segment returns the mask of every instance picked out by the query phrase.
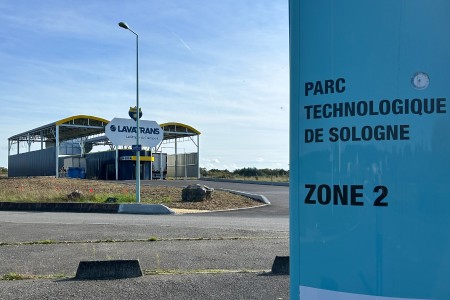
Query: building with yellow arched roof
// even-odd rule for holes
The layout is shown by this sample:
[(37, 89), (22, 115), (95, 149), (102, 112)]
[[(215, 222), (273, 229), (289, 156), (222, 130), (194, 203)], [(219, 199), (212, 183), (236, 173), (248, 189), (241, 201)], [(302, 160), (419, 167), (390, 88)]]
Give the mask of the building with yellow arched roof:
[[(8, 177), (37, 176), (54, 176), (58, 177), (70, 175), (70, 177), (120, 180), (135, 179), (135, 154), (130, 147), (113, 146), (105, 134), (105, 127), (110, 121), (99, 117), (85, 115), (76, 115), (11, 136), (8, 140)], [(141, 179), (147, 179), (174, 177), (200, 177), (199, 166), (199, 141), (200, 131), (188, 125), (175, 122), (161, 123), (160, 126), (164, 131), (163, 141), (154, 148), (145, 148), (141, 150)], [(179, 154), (179, 143), (189, 141), (195, 146), (196, 152)], [(174, 153), (170, 154), (162, 152), (168, 148), (174, 149)], [(169, 143), (173, 143), (174, 147), (163, 147)], [(92, 151), (99, 147), (102, 151)], [(103, 150), (106, 145), (107, 150)]]

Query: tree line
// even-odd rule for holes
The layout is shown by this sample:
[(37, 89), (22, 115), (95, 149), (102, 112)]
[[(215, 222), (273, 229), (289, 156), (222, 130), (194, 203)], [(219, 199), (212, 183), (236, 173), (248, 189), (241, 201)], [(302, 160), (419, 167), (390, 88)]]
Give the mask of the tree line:
[(237, 169), (233, 171), (225, 170), (214, 169), (208, 170), (205, 168), (200, 168), (200, 172), (202, 177), (228, 178), (239, 176), (244, 177), (289, 177), (289, 170), (279, 169), (270, 169), (266, 168), (262, 169), (258, 169), (253, 167), (254, 168), (247, 168)]

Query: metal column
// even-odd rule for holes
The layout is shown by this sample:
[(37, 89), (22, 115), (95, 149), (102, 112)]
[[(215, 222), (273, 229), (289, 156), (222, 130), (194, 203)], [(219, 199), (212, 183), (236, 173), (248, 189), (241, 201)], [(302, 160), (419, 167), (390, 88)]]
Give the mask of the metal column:
[(28, 151), (29, 153), (31, 150), (31, 142), (29, 132), (27, 136)]
[(197, 135), (197, 164), (198, 168), (197, 173), (197, 177), (199, 180), (201, 176), (200, 167), (200, 160), (199, 143), (199, 135)]
[(55, 169), (56, 173), (55, 174), (56, 178), (59, 178), (59, 125), (57, 125), (56, 128), (55, 145), (55, 161), (56, 159), (55, 166), (56, 166)]
[(118, 168), (119, 156), (118, 146), (115, 146), (116, 150), (115, 148), (115, 175), (116, 181), (118, 180), (118, 176), (119, 176), (118, 172)]
[(177, 171), (178, 163), (177, 165), (178, 160), (177, 155), (177, 138), (175, 138), (175, 179), (179, 178), (178, 177)]

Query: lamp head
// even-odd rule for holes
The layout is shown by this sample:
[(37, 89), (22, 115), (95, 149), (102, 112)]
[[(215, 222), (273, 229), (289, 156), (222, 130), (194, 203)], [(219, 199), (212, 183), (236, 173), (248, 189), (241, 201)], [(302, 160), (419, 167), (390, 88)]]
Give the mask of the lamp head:
[(129, 30), (130, 29), (126, 23), (124, 22), (119, 22), (118, 25), (123, 28)]

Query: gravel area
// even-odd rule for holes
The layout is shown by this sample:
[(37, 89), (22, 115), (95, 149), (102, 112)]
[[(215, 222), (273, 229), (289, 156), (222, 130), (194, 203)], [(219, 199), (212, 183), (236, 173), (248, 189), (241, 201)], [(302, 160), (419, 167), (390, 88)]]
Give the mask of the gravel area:
[[(135, 194), (135, 185), (130, 183), (93, 180), (72, 179), (66, 178), (42, 177), (16, 178), (0, 177), (0, 201), (33, 202), (105, 202), (107, 198), (112, 197), (118, 198), (122, 203), (132, 202)], [(207, 211), (223, 210), (259, 206), (261, 203), (243, 196), (233, 194), (228, 192), (215, 190), (211, 199), (199, 202), (185, 202), (181, 200), (182, 187), (160, 186), (153, 186), (141, 185), (141, 203), (163, 204), (180, 212)], [(81, 197), (76, 199), (68, 196), (74, 192), (81, 194)]]

